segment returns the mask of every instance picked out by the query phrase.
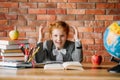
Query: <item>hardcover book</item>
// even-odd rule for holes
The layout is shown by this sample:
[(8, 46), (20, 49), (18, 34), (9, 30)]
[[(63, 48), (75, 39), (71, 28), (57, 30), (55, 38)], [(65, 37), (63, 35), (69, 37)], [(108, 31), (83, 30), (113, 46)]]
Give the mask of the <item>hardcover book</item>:
[(16, 53), (18, 52), (14, 53), (2, 53), (1, 51), (1, 56), (23, 56), (25, 55), (21, 52), (22, 53)]
[(5, 45), (18, 44), (29, 43), (28, 39), (22, 39), (12, 40), (9, 38), (4, 38), (0, 39), (0, 44)]
[[(18, 44), (5, 45), (1, 45), (0, 43), (0, 49), (19, 49), (20, 45)], [(27, 46), (29, 46), (29, 44), (24, 44)]]
[(23, 52), (19, 49), (1, 49), (1, 52), (6, 53), (13, 53), (20, 52), (18, 53)]

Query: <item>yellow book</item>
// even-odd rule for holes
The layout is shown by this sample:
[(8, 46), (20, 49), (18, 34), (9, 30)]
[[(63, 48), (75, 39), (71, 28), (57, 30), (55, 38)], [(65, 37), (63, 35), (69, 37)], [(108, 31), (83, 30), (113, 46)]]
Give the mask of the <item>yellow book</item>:
[(22, 52), (20, 49), (2, 49), (1, 52), (6, 53), (11, 53)]

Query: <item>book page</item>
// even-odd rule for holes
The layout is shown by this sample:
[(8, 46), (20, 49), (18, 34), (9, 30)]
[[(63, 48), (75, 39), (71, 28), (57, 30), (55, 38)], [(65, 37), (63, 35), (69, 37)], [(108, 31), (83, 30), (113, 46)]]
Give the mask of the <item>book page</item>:
[(46, 64), (44, 67), (45, 70), (50, 69), (58, 69), (56, 70), (61, 69), (59, 70), (63, 69), (62, 70), (65, 68), (61, 65), (63, 64), (54, 63), (56, 64)]
[(82, 65), (80, 62), (76, 62), (73, 61), (69, 62), (64, 62), (63, 65), (65, 69), (78, 69), (76, 70), (80, 69), (78, 70), (83, 70)]

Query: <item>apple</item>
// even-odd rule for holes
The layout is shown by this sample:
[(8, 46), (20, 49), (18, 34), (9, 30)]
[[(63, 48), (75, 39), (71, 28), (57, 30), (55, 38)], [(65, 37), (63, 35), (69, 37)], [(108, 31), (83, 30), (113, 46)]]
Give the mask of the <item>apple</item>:
[(96, 65), (100, 65), (102, 61), (102, 56), (100, 55), (96, 55), (96, 54), (92, 56), (91, 59), (92, 64)]
[(13, 31), (12, 29), (9, 33), (9, 36), (11, 40), (15, 40), (18, 39), (19, 35), (19, 31), (15, 29)]

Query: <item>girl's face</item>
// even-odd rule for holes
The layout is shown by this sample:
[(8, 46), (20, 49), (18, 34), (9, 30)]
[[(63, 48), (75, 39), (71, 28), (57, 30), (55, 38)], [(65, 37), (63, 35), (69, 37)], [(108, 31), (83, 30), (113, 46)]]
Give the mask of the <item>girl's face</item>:
[(66, 32), (61, 29), (53, 29), (51, 37), (53, 41), (53, 42), (57, 49), (62, 49), (63, 48), (65, 43), (67, 39), (67, 35)]

